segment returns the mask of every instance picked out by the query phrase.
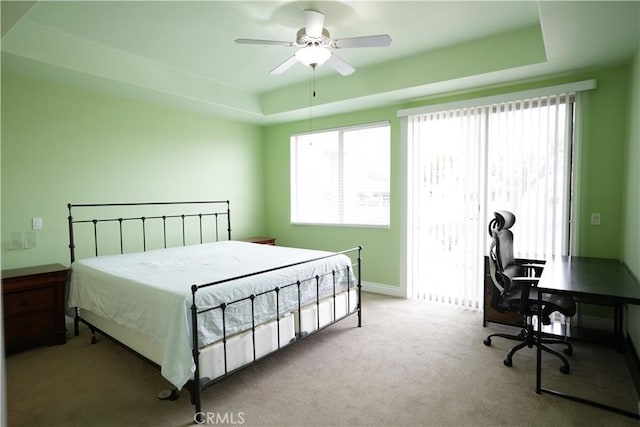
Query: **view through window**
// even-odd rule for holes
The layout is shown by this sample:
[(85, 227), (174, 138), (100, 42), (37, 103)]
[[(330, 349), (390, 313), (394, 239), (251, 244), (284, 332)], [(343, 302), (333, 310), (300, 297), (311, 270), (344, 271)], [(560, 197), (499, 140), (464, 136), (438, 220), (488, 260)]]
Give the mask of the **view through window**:
[(291, 223), (371, 226), (389, 227), (390, 207), (390, 124), (386, 122), (373, 124), (354, 126), (311, 133), (294, 135), (290, 138), (291, 168)]

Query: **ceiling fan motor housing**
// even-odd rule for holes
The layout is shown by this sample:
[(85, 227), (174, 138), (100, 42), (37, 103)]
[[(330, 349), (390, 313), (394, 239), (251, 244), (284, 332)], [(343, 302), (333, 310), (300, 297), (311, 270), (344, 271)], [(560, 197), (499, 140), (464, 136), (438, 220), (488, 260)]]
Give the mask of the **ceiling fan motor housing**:
[(306, 29), (304, 27), (298, 30), (296, 38), (296, 44), (300, 47), (306, 47), (310, 46), (325, 47), (327, 48), (331, 47), (331, 43), (330, 34), (326, 28), (322, 29), (322, 37), (314, 37), (310, 36), (306, 33)]

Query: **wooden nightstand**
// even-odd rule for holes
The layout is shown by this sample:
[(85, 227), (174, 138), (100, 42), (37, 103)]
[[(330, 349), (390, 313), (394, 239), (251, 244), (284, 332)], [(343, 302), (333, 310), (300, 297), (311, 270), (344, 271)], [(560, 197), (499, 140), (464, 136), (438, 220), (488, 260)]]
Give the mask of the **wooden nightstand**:
[(257, 237), (253, 237), (242, 239), (240, 240), (242, 241), (261, 244), (271, 245), (275, 245), (275, 242), (276, 238), (271, 237), (259, 236)]
[(65, 310), (65, 292), (68, 275), (68, 268), (60, 264), (50, 264), (38, 266), (6, 270), (2, 270), (2, 286), (4, 331), (5, 349), (7, 353), (33, 345), (44, 344), (50, 345), (66, 343), (66, 335), (64, 314)]

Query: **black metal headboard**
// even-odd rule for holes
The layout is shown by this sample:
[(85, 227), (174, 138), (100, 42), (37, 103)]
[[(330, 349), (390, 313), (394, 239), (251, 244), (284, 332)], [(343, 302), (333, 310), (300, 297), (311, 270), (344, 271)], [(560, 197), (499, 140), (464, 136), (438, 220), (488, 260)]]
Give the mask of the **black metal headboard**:
[[(98, 224), (109, 223), (117, 227), (117, 232), (112, 228), (106, 231), (112, 242), (119, 243), (120, 254), (124, 254), (125, 238), (136, 241), (139, 249), (145, 252), (148, 248), (148, 229), (151, 224), (161, 224), (162, 244), (158, 248), (167, 248), (168, 235), (167, 226), (174, 231), (177, 226), (178, 232), (172, 234), (181, 236), (181, 246), (187, 245), (187, 223), (192, 232), (188, 235), (193, 239), (193, 234), (197, 236), (194, 243), (204, 243), (206, 234), (210, 235), (212, 241), (219, 241), (219, 217), (226, 217), (227, 240), (231, 240), (230, 202), (226, 201), (161, 202), (96, 204), (68, 204), (68, 216), (70, 261), (74, 262), (76, 255), (76, 234), (75, 227), (80, 224), (88, 225), (92, 232), (88, 240), (93, 242), (94, 256), (99, 256), (99, 229)], [(165, 209), (172, 212), (159, 213), (158, 209)], [(124, 227), (130, 228), (127, 233), (122, 232)], [(74, 218), (74, 214), (83, 216), (78, 219)], [(121, 212), (115, 217), (115, 209)], [(177, 213), (178, 208), (183, 211)], [(98, 217), (106, 214), (106, 217)]]

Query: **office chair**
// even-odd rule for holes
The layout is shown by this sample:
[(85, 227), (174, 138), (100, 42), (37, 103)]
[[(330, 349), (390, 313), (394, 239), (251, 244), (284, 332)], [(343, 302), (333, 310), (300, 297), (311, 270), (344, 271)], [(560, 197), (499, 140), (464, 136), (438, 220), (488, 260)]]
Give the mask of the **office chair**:
[[(490, 274), (494, 287), (490, 305), (499, 312), (517, 312), (525, 317), (525, 326), (518, 335), (495, 333), (488, 336), (484, 341), (485, 346), (490, 346), (492, 337), (499, 337), (522, 342), (512, 348), (504, 360), (504, 366), (512, 366), (512, 357), (516, 352), (525, 347), (532, 348), (539, 345), (543, 350), (558, 357), (563, 363), (559, 370), (565, 374), (569, 374), (570, 368), (567, 359), (561, 354), (544, 344), (563, 344), (567, 346), (564, 350), (565, 355), (570, 355), (574, 352), (571, 344), (564, 339), (550, 338), (538, 338), (534, 331), (533, 322), (533, 316), (538, 314), (538, 295), (536, 287), (544, 264), (526, 263), (516, 263), (513, 252), (513, 234), (510, 229), (515, 224), (515, 215), (507, 211), (497, 211), (488, 226), (488, 231), (492, 241), (489, 251), (489, 258)], [(576, 312), (576, 304), (572, 297), (544, 294), (542, 300), (542, 321), (545, 325), (550, 323), (549, 315), (554, 312), (559, 312), (568, 317), (573, 316)]]

